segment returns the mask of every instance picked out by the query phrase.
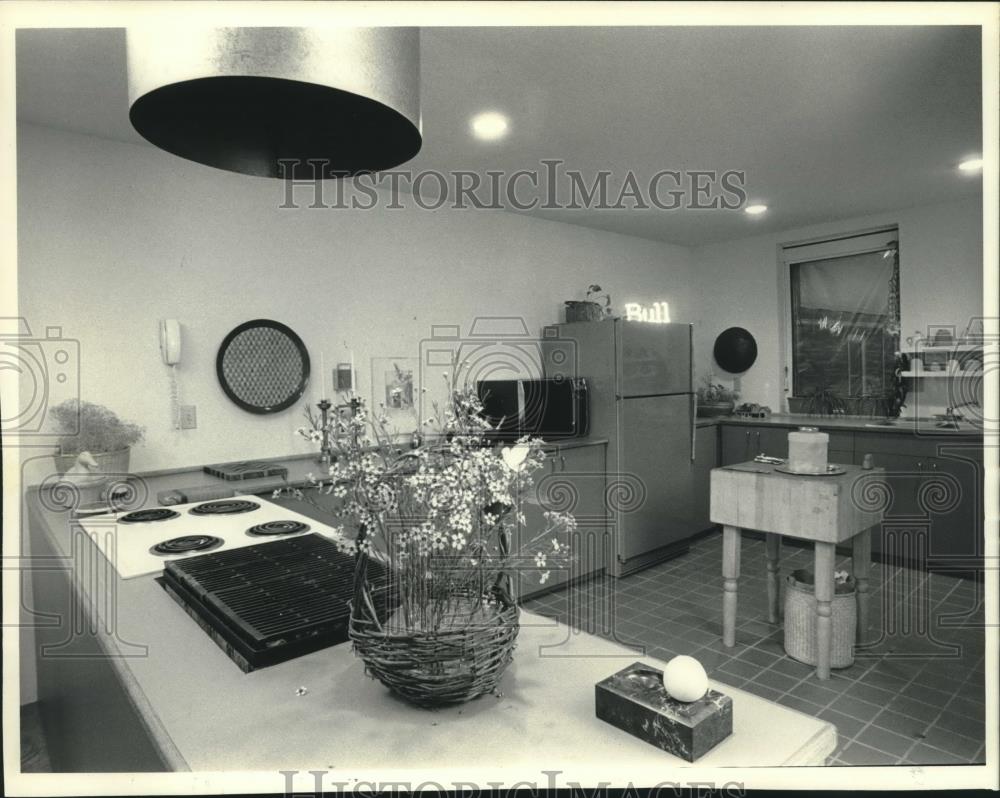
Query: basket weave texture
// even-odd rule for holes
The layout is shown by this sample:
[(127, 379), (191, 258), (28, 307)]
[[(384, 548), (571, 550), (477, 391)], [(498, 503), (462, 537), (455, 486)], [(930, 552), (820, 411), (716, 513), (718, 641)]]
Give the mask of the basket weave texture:
[(398, 630), (377, 615), (366, 575), (365, 555), (360, 555), (349, 629), (355, 653), (364, 661), (366, 672), (390, 689), (415, 705), (428, 708), (464, 702), (495, 690), (504, 672), (512, 660), (519, 628), (519, 607), (499, 593), (482, 605), (481, 611), (466, 623), (432, 631)]
[[(784, 649), (789, 656), (808, 665), (815, 665), (817, 661), (816, 626), (816, 603), (812, 573), (804, 570), (796, 570), (786, 578), (786, 589), (784, 611)], [(849, 577), (845, 586), (838, 586), (831, 603), (832, 625), (831, 668), (845, 668), (854, 663), (854, 647), (857, 618), (857, 603), (853, 577)]]

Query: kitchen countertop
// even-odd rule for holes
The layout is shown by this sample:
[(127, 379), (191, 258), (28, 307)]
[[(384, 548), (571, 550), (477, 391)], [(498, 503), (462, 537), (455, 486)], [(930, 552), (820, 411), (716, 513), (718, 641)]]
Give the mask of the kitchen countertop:
[[(104, 616), (92, 623), (128, 693), (171, 769), (196, 771), (245, 770), (270, 771), (275, 783), (260, 779), (260, 791), (275, 792), (284, 786), (278, 769), (336, 769), (333, 778), (343, 780), (349, 772), (378, 770), (383, 779), (386, 767), (432, 771), (448, 767), (471, 768), (509, 780), (512, 768), (559, 770), (576, 778), (586, 770), (603, 780), (628, 778), (649, 768), (686, 767), (685, 763), (595, 718), (594, 683), (638, 659), (659, 668), (664, 664), (622, 646), (525, 612), (515, 661), (502, 680), (502, 697), (485, 696), (468, 704), (436, 711), (413, 709), (363, 673), (363, 665), (344, 644), (245, 675), (149, 576), (122, 581), (110, 567), (97, 567), (103, 559), (66, 511), (56, 510), (51, 499), (31, 488), (26, 498), (33, 534), (43, 534), (67, 562), (76, 591), (96, 616), (109, 611), (99, 596), (115, 596), (115, 624), (106, 628)], [(723, 684), (712, 684), (734, 700), (735, 733), (696, 764), (708, 767), (822, 764), (836, 744), (833, 725)]]
[(861, 417), (824, 417), (796, 414), (773, 414), (767, 418), (750, 418), (736, 415), (710, 418), (697, 418), (697, 427), (719, 426), (724, 424), (733, 425), (783, 427), (814, 426), (824, 431), (836, 430), (929, 436), (939, 436), (951, 438), (982, 438), (983, 433), (982, 429), (968, 422), (959, 422), (959, 429), (945, 429), (936, 426), (937, 419), (898, 419), (891, 425), (879, 424), (877, 420)]
[[(144, 494), (150, 496), (150, 503), (156, 503), (157, 494), (170, 490), (183, 490), (209, 488), (231, 489), (238, 494), (265, 494), (290, 485), (303, 485), (308, 483), (310, 474), (318, 478), (324, 473), (324, 466), (317, 462), (315, 453), (269, 458), (250, 458), (255, 461), (284, 466), (288, 469), (287, 477), (273, 476), (250, 479), (228, 481), (204, 472), (201, 466), (146, 471), (132, 475), (131, 479), (141, 483), (144, 487)], [(583, 438), (547, 443), (543, 448), (546, 452), (556, 454), (560, 452), (583, 447), (607, 445), (608, 440), (603, 438)], [(96, 492), (83, 489), (84, 501), (97, 499), (98, 495), (87, 495)]]

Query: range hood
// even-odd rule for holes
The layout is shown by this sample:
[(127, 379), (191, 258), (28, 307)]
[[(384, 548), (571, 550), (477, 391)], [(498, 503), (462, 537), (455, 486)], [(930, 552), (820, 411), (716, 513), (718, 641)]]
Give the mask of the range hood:
[(130, 119), (136, 130), (151, 143), (171, 153), (202, 164), (249, 175), (300, 179), (343, 177), (389, 169), (415, 157), (422, 144), (419, 99), (419, 29), (413, 28), (214, 28), (170, 30), (150, 27), (127, 30), (127, 52)]

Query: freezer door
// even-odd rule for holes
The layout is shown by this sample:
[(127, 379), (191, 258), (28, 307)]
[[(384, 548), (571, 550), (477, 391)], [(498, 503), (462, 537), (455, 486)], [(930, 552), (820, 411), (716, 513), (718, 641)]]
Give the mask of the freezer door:
[[(616, 513), (619, 531), (619, 555), (625, 560), (694, 535), (694, 471), (690, 456), (691, 441), (689, 428), (690, 394), (624, 399), (619, 402), (619, 473), (609, 475), (609, 483), (612, 487), (617, 479), (625, 483), (620, 493), (609, 489), (609, 496), (627, 496), (619, 502), (620, 510)], [(635, 501), (628, 501), (634, 491)]]
[(693, 390), (691, 365), (692, 343), (692, 326), (687, 324), (660, 324), (640, 322), (629, 322), (619, 319), (616, 323), (617, 361), (619, 376), (619, 395), (625, 397), (683, 393), (689, 393)]

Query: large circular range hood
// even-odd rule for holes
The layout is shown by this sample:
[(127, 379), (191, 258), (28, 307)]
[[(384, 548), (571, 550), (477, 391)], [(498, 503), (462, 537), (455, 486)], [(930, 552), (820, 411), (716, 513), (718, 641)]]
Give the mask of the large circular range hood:
[(415, 28), (241, 28), (188, 29), (168, 33), (155, 27), (127, 30), (127, 50), (130, 120), (137, 131), (155, 146), (195, 162), (249, 175), (302, 179), (342, 177), (390, 169), (414, 157), (421, 147), (419, 96), (419, 30)]

